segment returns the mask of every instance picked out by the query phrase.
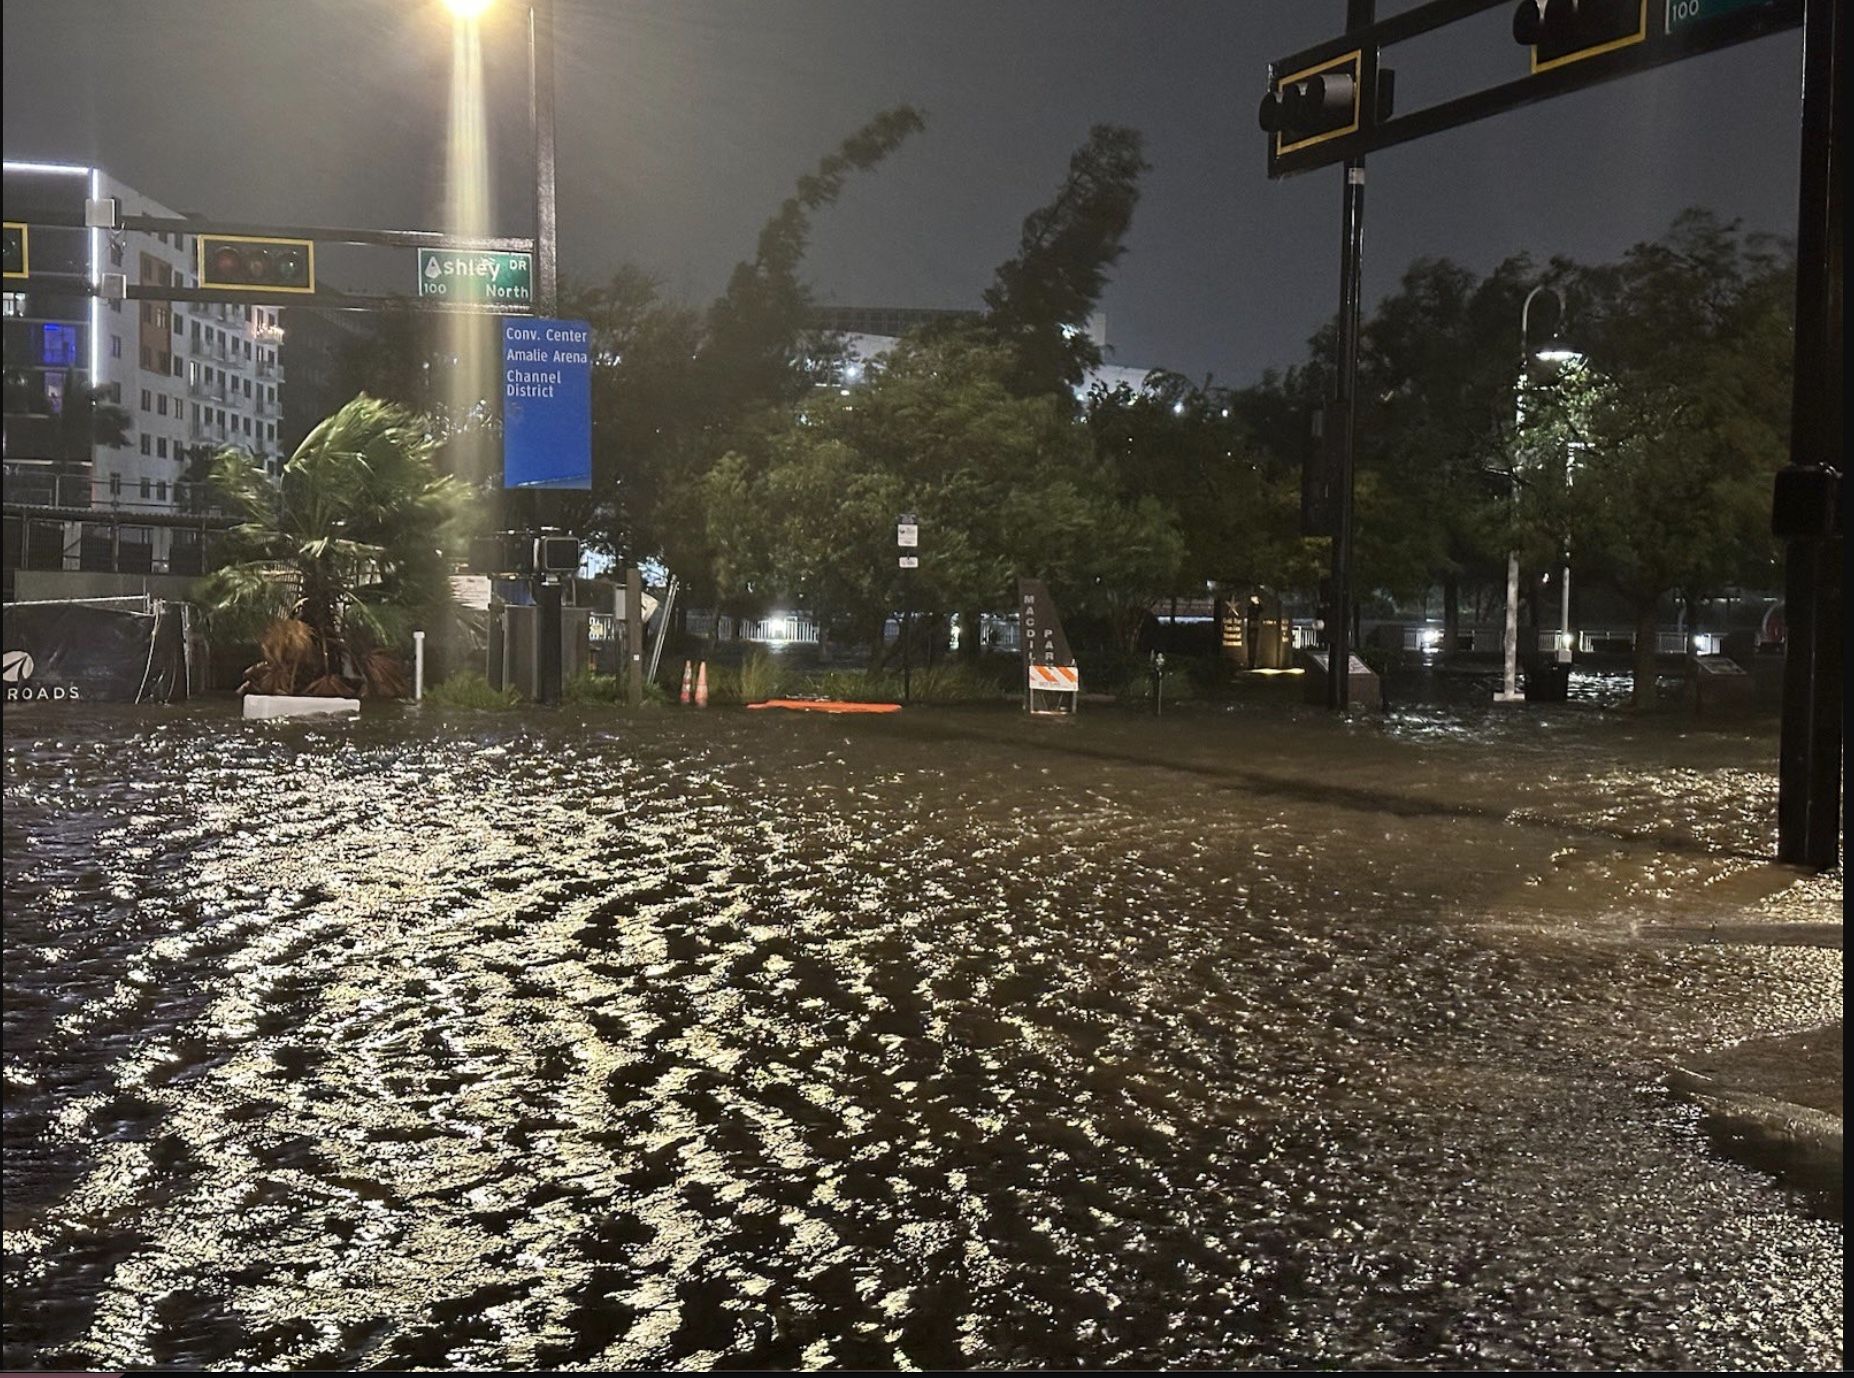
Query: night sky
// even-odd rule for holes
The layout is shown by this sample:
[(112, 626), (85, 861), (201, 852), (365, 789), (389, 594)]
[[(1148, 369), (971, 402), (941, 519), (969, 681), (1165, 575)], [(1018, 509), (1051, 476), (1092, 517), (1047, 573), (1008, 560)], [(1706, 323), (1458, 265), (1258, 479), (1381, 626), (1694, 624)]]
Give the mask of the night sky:
[[(817, 227), (808, 270), (821, 301), (850, 305), (974, 306), (996, 263), (1013, 252), (1023, 215), (1050, 195), (1092, 122), (1125, 122), (1145, 132), (1151, 165), (1128, 247), (1105, 298), (1113, 362), (1241, 383), (1301, 357), (1306, 337), (1336, 308), (1340, 171), (1269, 183), (1255, 113), (1269, 62), (1339, 31), (1345, 0), (558, 0), (561, 259), (568, 276), (598, 276), (627, 259), (657, 273), (674, 296), (707, 301), (799, 173), (879, 109), (906, 100), (928, 112), (928, 130), (851, 190)], [(97, 162), (149, 195), (181, 209), (258, 222), (436, 227), (442, 193), (451, 48), (448, 13), (433, 0), (5, 0), (5, 157)], [(1786, 235), (1795, 227), (1799, 31), (1791, 30), (1373, 156), (1366, 205), (1366, 300), (1388, 291), (1413, 257), (1445, 254), (1484, 270), (1515, 250), (1598, 258), (1660, 233), (1683, 206), (1700, 205)], [(504, 0), (485, 22), (500, 233), (532, 232), (525, 29), (518, 6)], [(1401, 110), (1524, 72), (1505, 7), (1391, 53)], [(410, 254), (378, 251), (346, 280), (357, 286), (411, 286)]]

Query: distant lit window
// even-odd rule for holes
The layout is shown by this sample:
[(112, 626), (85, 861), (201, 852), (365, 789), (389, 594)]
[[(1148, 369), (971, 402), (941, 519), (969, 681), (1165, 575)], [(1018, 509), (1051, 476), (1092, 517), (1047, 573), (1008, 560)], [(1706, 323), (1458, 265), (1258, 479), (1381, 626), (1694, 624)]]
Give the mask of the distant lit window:
[(79, 353), (79, 335), (77, 326), (60, 323), (46, 323), (41, 326), (40, 362), (46, 366), (73, 367), (77, 365)]
[(23, 317), (26, 313), (26, 298), (24, 293), (18, 292), (5, 292), (4, 297), (4, 317)]

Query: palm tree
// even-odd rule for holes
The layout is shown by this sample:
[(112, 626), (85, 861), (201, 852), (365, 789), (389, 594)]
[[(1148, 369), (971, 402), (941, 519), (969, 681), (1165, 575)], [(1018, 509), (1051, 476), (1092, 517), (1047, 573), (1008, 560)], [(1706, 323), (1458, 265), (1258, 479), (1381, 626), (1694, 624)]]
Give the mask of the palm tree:
[(226, 507), (244, 520), (229, 533), (228, 562), (201, 582), (201, 596), (214, 629), (235, 636), (257, 636), (264, 658), (246, 672), (246, 689), (277, 694), (398, 696), (406, 691), (404, 665), (398, 654), (414, 625), (442, 616), (448, 596), (447, 567), (440, 547), (461, 514), (468, 490), (454, 479), (437, 473), (431, 460), (438, 443), (422, 415), (362, 394), (315, 427), (274, 479), (238, 449), (221, 450), (212, 460), (212, 484)]

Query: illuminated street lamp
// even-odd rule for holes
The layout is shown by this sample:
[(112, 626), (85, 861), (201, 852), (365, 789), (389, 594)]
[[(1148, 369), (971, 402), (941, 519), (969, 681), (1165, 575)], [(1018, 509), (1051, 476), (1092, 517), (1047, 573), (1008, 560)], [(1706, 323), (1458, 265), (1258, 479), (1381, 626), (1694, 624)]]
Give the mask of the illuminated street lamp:
[[(1535, 351), (1529, 349), (1529, 314), (1533, 301), (1542, 293), (1550, 294), (1558, 306), (1560, 322), (1563, 315), (1563, 299), (1552, 287), (1541, 284), (1530, 291), (1522, 303), (1520, 384), (1516, 404), (1518, 426), (1524, 426), (1524, 390), (1534, 360), (1560, 365), (1580, 357), (1560, 340), (1555, 329), (1552, 339)], [(1517, 683), (1518, 604), (1519, 565), (1517, 550), (1510, 549), (1508, 557), (1506, 614), (1503, 641), (1503, 682), (1494, 697), (1495, 703), (1515, 703), (1525, 701)], [(1561, 626), (1556, 659), (1562, 664), (1571, 660), (1569, 618), (1569, 566), (1567, 553), (1564, 580), (1561, 590)]]
[[(555, 119), (552, 0), (525, 0), (529, 13), (529, 40), (531, 113), (535, 136), (536, 211), (534, 313), (545, 318), (554, 315), (557, 305)], [(444, 4), (460, 22), (476, 22), (495, 0), (444, 0)]]

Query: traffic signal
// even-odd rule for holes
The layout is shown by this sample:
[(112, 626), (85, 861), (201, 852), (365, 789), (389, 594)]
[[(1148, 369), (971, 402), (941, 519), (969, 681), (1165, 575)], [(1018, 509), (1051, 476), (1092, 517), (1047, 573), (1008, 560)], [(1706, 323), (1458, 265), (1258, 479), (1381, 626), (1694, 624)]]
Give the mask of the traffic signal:
[(1516, 41), (1532, 49), (1532, 71), (1536, 73), (1641, 41), (1647, 36), (1647, 0), (1523, 0), (1514, 14), (1512, 30)]
[(580, 563), (580, 542), (575, 536), (541, 536), (535, 539), (533, 561), (536, 572), (542, 574), (572, 574), (578, 570)]
[(1263, 130), (1276, 136), (1274, 151), (1277, 155), (1358, 130), (1361, 123), (1363, 82), (1361, 76), (1362, 52), (1353, 51), (1277, 81), (1261, 102), (1257, 118)]
[(9, 279), (23, 279), (29, 277), (28, 226), (22, 223), (6, 222), (4, 226), (4, 278)]
[(581, 543), (577, 537), (555, 534), (539, 535), (523, 532), (505, 531), (473, 538), (468, 564), (474, 573), (510, 577), (574, 574), (581, 564)]
[(201, 288), (259, 292), (314, 293), (314, 242), (309, 240), (231, 235), (202, 235), (198, 237), (198, 275)]

